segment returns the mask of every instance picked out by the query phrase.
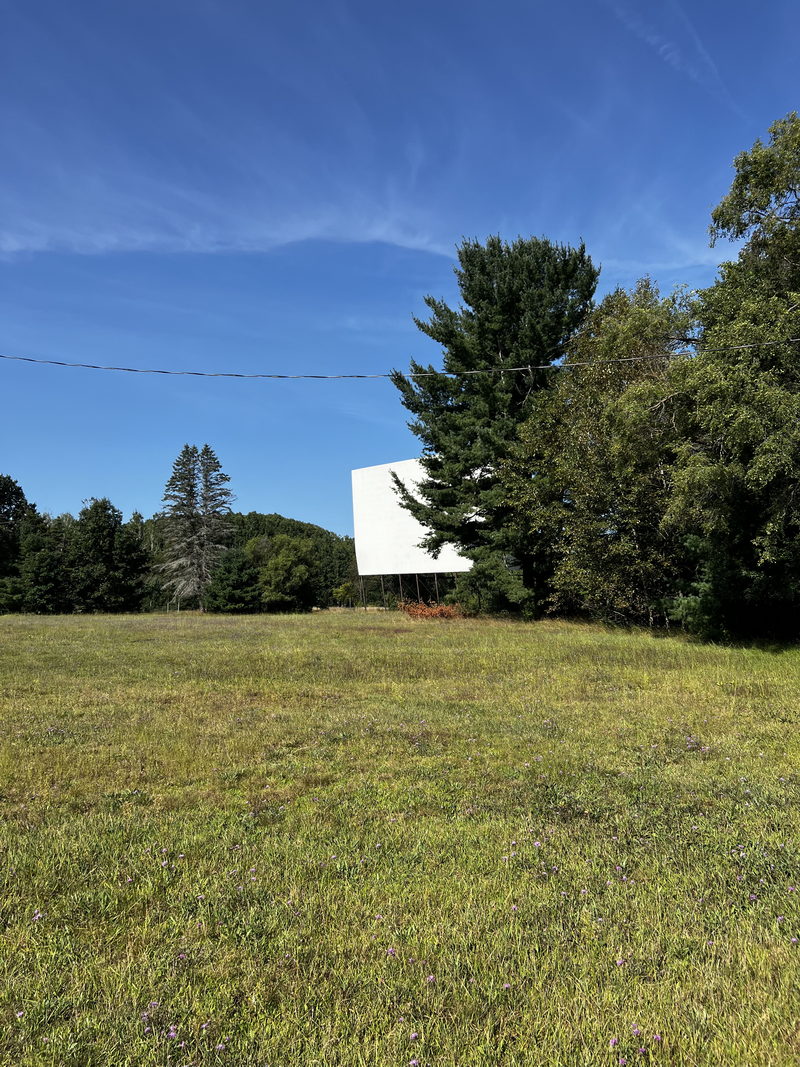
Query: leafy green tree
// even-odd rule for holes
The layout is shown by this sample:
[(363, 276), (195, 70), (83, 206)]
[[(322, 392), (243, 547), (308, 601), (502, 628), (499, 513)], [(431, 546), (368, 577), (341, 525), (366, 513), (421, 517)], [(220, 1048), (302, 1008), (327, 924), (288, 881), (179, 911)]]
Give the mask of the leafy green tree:
[(164, 586), (176, 600), (202, 605), (202, 598), (210, 583), (213, 572), (225, 552), (230, 530), (227, 518), (233, 495), (227, 487), (229, 476), (224, 474), (213, 450), (206, 444), (201, 450), (187, 444), (178, 455), (164, 492), (163, 559), (160, 565)]
[(519, 536), (519, 526), (515, 528), (498, 472), (514, 441), (520, 424), (530, 415), (535, 395), (553, 381), (549, 367), (564, 356), (568, 342), (590, 308), (599, 273), (581, 245), (577, 250), (535, 238), (508, 243), (491, 236), (485, 244), (467, 240), (459, 247), (456, 274), (463, 304), (457, 310), (428, 295), (426, 303), (432, 313), (429, 322), (415, 320), (420, 330), (443, 347), (443, 368), (438, 372), (413, 360), (408, 376), (396, 371), (391, 377), (413, 419), (409, 425), (422, 444), (422, 461), (425, 477), (415, 496), (398, 482), (397, 487), (404, 506), (431, 532), (424, 545), (435, 553), (446, 543), (454, 544), (491, 574), (503, 560), (511, 564), (510, 576), (519, 576), (505, 599), (509, 604), (543, 585), (545, 562), (540, 558), (537, 540)]
[(691, 575), (675, 599), (674, 614), (692, 628), (714, 636), (760, 634), (796, 635), (800, 627), (800, 409), (800, 240), (800, 120), (794, 112), (770, 127), (770, 144), (758, 142), (735, 158), (736, 173), (731, 190), (713, 213), (712, 238), (746, 239), (736, 261), (722, 265), (717, 283), (700, 293), (701, 343), (697, 357), (674, 369), (672, 414), (680, 439), (668, 518), (683, 530), (694, 561)]
[(354, 581), (346, 581), (332, 590), (332, 600), (336, 605), (350, 607), (354, 606), (358, 599), (358, 593)]
[(216, 569), (204, 595), (204, 606), (207, 611), (218, 613), (235, 614), (257, 613), (262, 610), (262, 588), (259, 581), (259, 570), (242, 549), (234, 549), (227, 552)]
[(314, 587), (313, 605), (324, 607), (334, 602), (333, 590), (344, 582), (356, 579), (354, 543), (352, 537), (343, 537), (321, 527), (275, 514), (264, 514), (252, 512), (246, 515), (234, 513), (230, 516), (233, 532), (233, 545), (252, 548), (255, 542), (263, 542), (262, 555), (271, 539), (279, 535), (309, 541), (313, 544), (312, 580)]
[(269, 539), (259, 539), (251, 543), (248, 550), (250, 557), (258, 568), (262, 599), (265, 610), (271, 612), (287, 612), (308, 611), (316, 605), (316, 585), (315, 576), (316, 554), (313, 540), (279, 534)]
[[(730, 191), (713, 211), (710, 232), (712, 246), (720, 238), (747, 241), (738, 259), (739, 271), (764, 279), (768, 278), (773, 289), (784, 292), (800, 289), (800, 266), (797, 255), (797, 236), (800, 223), (800, 188), (798, 165), (800, 158), (800, 119), (795, 111), (769, 126), (769, 144), (756, 140), (752, 148), (741, 153), (733, 160), (736, 172)], [(736, 273), (736, 267), (729, 265), (727, 271)]]
[(540, 395), (503, 472), (509, 499), (515, 510), (515, 522), (525, 524), (528, 532), (552, 547), (553, 567), (551, 609), (584, 613), (607, 619), (652, 623), (665, 621), (666, 603), (677, 581), (682, 555), (680, 533), (663, 523), (669, 502), (675, 438), (668, 401), (670, 366), (691, 323), (688, 302), (680, 294), (664, 300), (646, 278), (630, 294), (617, 289), (590, 313), (576, 337), (555, 388)]

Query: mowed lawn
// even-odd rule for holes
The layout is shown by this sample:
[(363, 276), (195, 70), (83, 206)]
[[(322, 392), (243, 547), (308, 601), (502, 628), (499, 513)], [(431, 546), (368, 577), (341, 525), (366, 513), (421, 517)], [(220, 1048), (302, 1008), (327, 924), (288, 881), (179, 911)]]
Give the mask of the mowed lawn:
[(323, 614), (305, 617), (0, 617), (0, 855), (0, 1062), (4, 1065), (421, 1065), (779, 1065), (800, 1063), (800, 650), (731, 649), (569, 623), (410, 622), (400, 614)]

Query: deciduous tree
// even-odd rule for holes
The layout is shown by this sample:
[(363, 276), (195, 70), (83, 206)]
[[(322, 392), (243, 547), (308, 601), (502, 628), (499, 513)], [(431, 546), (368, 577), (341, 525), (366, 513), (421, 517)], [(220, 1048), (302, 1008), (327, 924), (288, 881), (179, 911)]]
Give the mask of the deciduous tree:
[(649, 280), (643, 280), (631, 294), (618, 290), (610, 294), (586, 318), (553, 389), (540, 395), (503, 472), (515, 520), (552, 547), (553, 571), (550, 605), (552, 609), (622, 621), (665, 622), (667, 600), (675, 588), (682, 555), (680, 533), (663, 523), (669, 501), (676, 443), (669, 402), (669, 369), (690, 323), (688, 303), (680, 294), (663, 300)]
[(669, 516), (685, 532), (694, 560), (691, 576), (674, 602), (676, 613), (692, 628), (713, 636), (767, 634), (796, 635), (800, 630), (800, 393), (800, 320), (800, 118), (792, 114), (770, 126), (770, 144), (757, 143), (735, 159), (736, 174), (730, 191), (713, 213), (712, 238), (746, 239), (735, 262), (722, 264), (717, 282), (700, 293), (699, 311), (702, 333), (697, 358), (675, 367), (673, 416), (680, 436)]

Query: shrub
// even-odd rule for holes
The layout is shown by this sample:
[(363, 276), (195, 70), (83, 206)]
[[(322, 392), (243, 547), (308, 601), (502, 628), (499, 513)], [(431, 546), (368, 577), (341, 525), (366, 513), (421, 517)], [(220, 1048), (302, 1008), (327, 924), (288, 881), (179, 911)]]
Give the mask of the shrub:
[(463, 613), (459, 604), (429, 604), (413, 601), (400, 601), (397, 606), (412, 619), (451, 619), (463, 617)]

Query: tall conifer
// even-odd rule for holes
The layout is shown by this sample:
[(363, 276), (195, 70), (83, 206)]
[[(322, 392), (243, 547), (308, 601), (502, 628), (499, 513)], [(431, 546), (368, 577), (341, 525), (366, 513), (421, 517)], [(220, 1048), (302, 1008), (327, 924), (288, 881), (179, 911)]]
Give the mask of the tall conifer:
[(217, 456), (207, 443), (200, 451), (196, 446), (186, 444), (176, 459), (164, 493), (165, 545), (164, 560), (161, 566), (164, 585), (178, 601), (200, 602), (224, 550), (229, 531), (226, 518), (234, 494), (226, 487), (230, 477), (223, 473)]
[(442, 371), (412, 361), (408, 376), (396, 371), (391, 377), (413, 419), (408, 425), (422, 443), (422, 465), (426, 476), (414, 497), (398, 482), (402, 504), (431, 531), (425, 546), (434, 551), (451, 542), (495, 575), (504, 559), (516, 566), (525, 588), (536, 587), (542, 562), (534, 539), (522, 537), (514, 528), (497, 471), (517, 436), (518, 425), (530, 414), (533, 395), (552, 381), (548, 367), (565, 355), (565, 346), (590, 308), (599, 272), (581, 244), (577, 249), (535, 238), (519, 239), (510, 244), (493, 235), (484, 244), (468, 239), (458, 249), (459, 266), (455, 269), (463, 304), (456, 310), (430, 295), (424, 299), (432, 314), (430, 321), (415, 320), (418, 327), (444, 349)]

